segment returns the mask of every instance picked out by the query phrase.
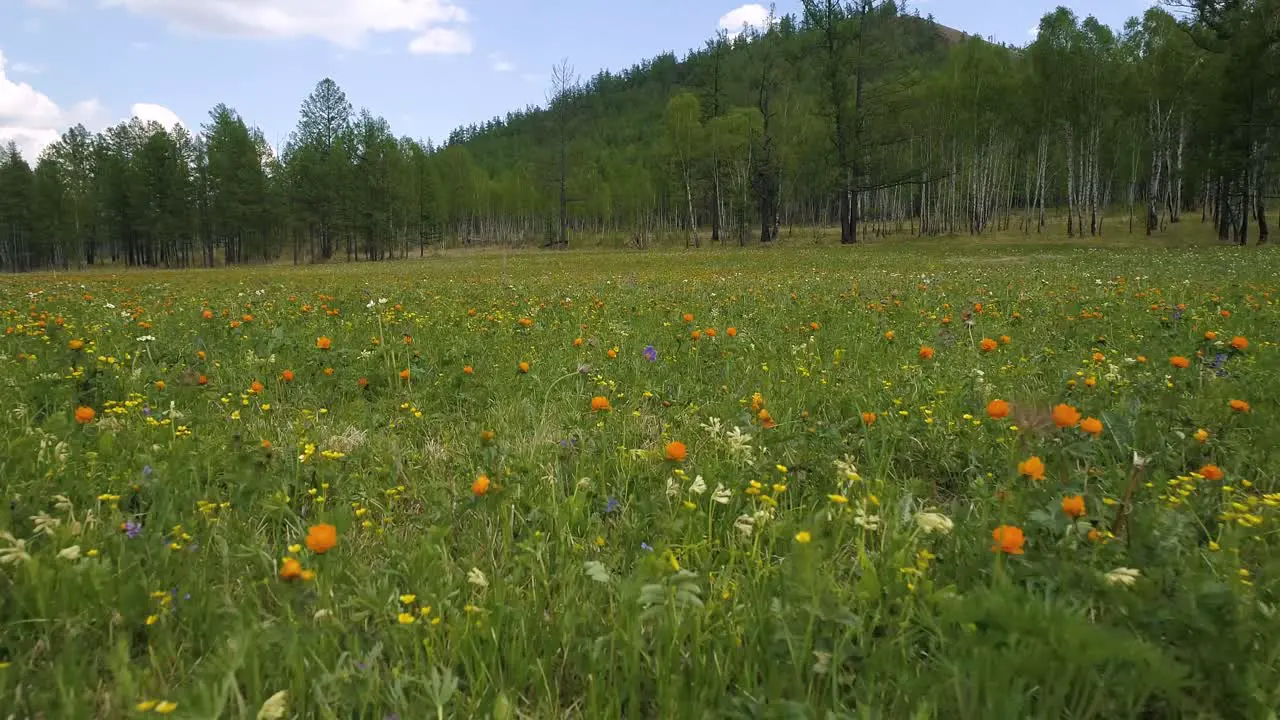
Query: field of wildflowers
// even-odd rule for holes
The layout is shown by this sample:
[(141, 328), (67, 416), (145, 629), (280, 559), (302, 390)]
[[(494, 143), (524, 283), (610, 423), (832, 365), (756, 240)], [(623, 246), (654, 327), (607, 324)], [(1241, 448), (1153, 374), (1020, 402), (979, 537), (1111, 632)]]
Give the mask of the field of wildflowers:
[(422, 262), (298, 269), (21, 276), (0, 279), (0, 439), (0, 718), (556, 718), (1062, 718), (1273, 717), (1280, 702), (1280, 350), (1280, 254), (1267, 250), (970, 249), (960, 253), (915, 247), (684, 253), (455, 254)]

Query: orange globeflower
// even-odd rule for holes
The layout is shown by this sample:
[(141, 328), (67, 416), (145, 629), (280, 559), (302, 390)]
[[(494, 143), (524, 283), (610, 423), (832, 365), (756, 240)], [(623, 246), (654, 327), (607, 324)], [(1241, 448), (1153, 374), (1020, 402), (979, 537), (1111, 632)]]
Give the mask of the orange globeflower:
[(250, 387), (250, 392), (253, 394), (258, 394), (264, 391), (264, 386), (261, 382), (254, 380)]
[(600, 396), (596, 396), (591, 399), (590, 404), (591, 409), (596, 412), (607, 411), (611, 409), (610, 402), (606, 397)]
[(1000, 399), (994, 399), (987, 406), (986, 411), (989, 417), (993, 419), (1004, 419), (1010, 414), (1010, 405), (1007, 401)]
[(1242, 336), (1235, 336), (1230, 343), (1231, 347), (1238, 351), (1243, 351), (1247, 350), (1249, 346), (1249, 342), (1247, 338)]
[(687, 456), (687, 451), (686, 446), (681, 442), (677, 441), (673, 441), (666, 444), (664, 448), (664, 456), (666, 460), (677, 462), (683, 462)]
[(1207, 341), (1215, 341), (1217, 338), (1217, 333), (1213, 331), (1207, 331), (1204, 335), (1204, 339)]
[(893, 341), (896, 337), (896, 334), (894, 330), (889, 330), (884, 333), (884, 338), (889, 341)]
[(197, 384), (203, 386), (208, 384), (208, 379), (206, 375), (200, 374), (197, 379)]
[(489, 430), (481, 430), (480, 435), (481, 441), (487, 443), (491, 442), (495, 439), (496, 435), (495, 431)]
[(474, 375), (474, 370), (471, 365), (465, 365), (462, 371), (465, 375)]
[(322, 336), (316, 339), (316, 347), (321, 350), (330, 350), (332, 343), (331, 339), (325, 336)]
[(992, 535), (994, 543), (991, 549), (994, 552), (1001, 552), (1013, 555), (1024, 555), (1025, 538), (1022, 529), (1015, 526), (1002, 525), (993, 530)]
[(999, 346), (996, 340), (989, 338), (983, 338), (980, 343), (980, 348), (982, 352), (987, 353), (994, 351)]
[(367, 378), (362, 377), (358, 379), (358, 386), (362, 389), (367, 389), (369, 385)]
[(1011, 343), (1011, 337), (1007, 335), (1001, 335), (999, 339), (1000, 343), (1006, 345)]
[(1189, 367), (1190, 363), (1189, 359), (1183, 356), (1174, 356), (1170, 358), (1170, 364), (1174, 367), (1180, 369), (1185, 369)]
[(323, 370), (323, 374), (330, 377), (334, 375), (335, 371), (334, 367), (327, 367)]
[(1037, 456), (1033, 456), (1019, 463), (1018, 468), (1019, 474), (1027, 477), (1032, 480), (1041, 481), (1045, 480), (1045, 473), (1046, 469), (1042, 460)]
[(711, 338), (715, 338), (717, 335), (717, 330), (714, 328), (707, 328), (703, 331), (705, 336)]
[(525, 361), (521, 361), (518, 365), (518, 369), (520, 373), (528, 373), (530, 370), (530, 366), (529, 362)]
[(1225, 472), (1215, 464), (1207, 464), (1198, 469), (1198, 474), (1211, 481), (1221, 481), (1225, 476)]
[(1099, 420), (1092, 417), (1088, 417), (1081, 421), (1080, 425), (1080, 429), (1085, 432), (1097, 437), (1103, 432), (1103, 423)]
[(279, 573), (279, 577), (283, 580), (293, 580), (302, 577), (302, 567), (300, 562), (294, 558), (288, 557), (283, 559)]
[(73, 351), (78, 351), (82, 349), (85, 345), (84, 341), (77, 339), (73, 339), (68, 342), (68, 348)]
[(726, 329), (726, 334), (730, 337), (736, 337), (738, 333), (737, 328), (731, 326)]
[(214, 314), (210, 309), (205, 309), (202, 313), (202, 318), (206, 320), (210, 320), (214, 318)]
[(74, 415), (76, 422), (80, 424), (87, 424), (93, 421), (96, 416), (96, 411), (91, 407), (81, 406), (76, 408)]
[(694, 315), (690, 313), (685, 313), (682, 318), (685, 323), (692, 323), (694, 319)]
[(935, 352), (933, 348), (928, 346), (921, 346), (919, 350), (918, 355), (921, 360), (928, 361), (933, 359), (935, 355)]
[(1250, 406), (1248, 402), (1242, 400), (1234, 399), (1229, 402), (1231, 410), (1242, 413), (1246, 413), (1250, 411)]
[(1064, 513), (1076, 520), (1086, 514), (1086, 510), (1084, 498), (1080, 495), (1064, 497), (1061, 502), (1061, 507)]
[(691, 340), (698, 341), (701, 337), (701, 332), (698, 330), (694, 330), (690, 332), (690, 336)]
[(1074, 427), (1080, 422), (1081, 416), (1079, 412), (1073, 406), (1066, 404), (1059, 404), (1053, 408), (1051, 417), (1054, 423), (1058, 428), (1065, 428)]
[(405, 380), (410, 380), (410, 370), (411, 369), (407, 368), (400, 371), (399, 374), (400, 379)]
[(292, 382), (294, 379), (294, 374), (291, 370), (287, 369), (281, 373), (281, 379), (285, 382)]
[(581, 347), (585, 342), (583, 338), (579, 337), (573, 341), (573, 347)]
[(861, 418), (864, 424), (868, 426), (874, 425), (877, 420), (877, 415), (873, 412), (864, 412), (861, 414)]
[(478, 497), (486, 495), (489, 491), (491, 486), (491, 482), (487, 475), (480, 474), (474, 481), (472, 485), (472, 490), (473, 496)]
[(305, 542), (308, 548), (317, 554), (323, 554), (337, 545), (337, 531), (335, 526), (325, 523), (310, 526)]
[(519, 326), (526, 328), (530, 327), (535, 323), (532, 319), (528, 317), (523, 317), (518, 320)]

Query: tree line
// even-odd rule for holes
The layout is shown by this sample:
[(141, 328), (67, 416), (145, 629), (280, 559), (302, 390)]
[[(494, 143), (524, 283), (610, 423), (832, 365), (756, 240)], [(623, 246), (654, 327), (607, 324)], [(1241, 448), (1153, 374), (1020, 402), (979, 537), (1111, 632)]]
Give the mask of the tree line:
[(546, 104), (455, 130), (441, 145), (395, 136), (385, 119), (354, 107), (334, 81), (323, 79), (302, 104), (297, 127), (278, 152), (235, 110), (218, 104), (197, 132), (133, 120), (94, 134), (77, 125), (29, 164), (12, 143), (0, 153), (0, 267), (14, 271), (114, 263), (171, 267), (277, 261), (376, 260), (406, 255), (440, 242), (568, 245), (572, 237), (608, 237), (643, 248), (656, 238), (679, 237), (689, 244), (771, 242), (785, 225), (836, 225), (845, 244), (875, 235), (1064, 231), (1071, 236), (1124, 232), (1156, 233), (1197, 213), (1225, 242), (1268, 238), (1267, 201), (1276, 197), (1280, 111), (1280, 0), (1177, 0), (1128, 21), (1120, 32), (1062, 7), (1042, 17), (1035, 40), (1023, 47), (1001, 45), (944, 28), (888, 0), (803, 0), (803, 11), (733, 37), (723, 32), (680, 60), (667, 52), (619, 73), (602, 71), (582, 82), (567, 61), (556, 66)]

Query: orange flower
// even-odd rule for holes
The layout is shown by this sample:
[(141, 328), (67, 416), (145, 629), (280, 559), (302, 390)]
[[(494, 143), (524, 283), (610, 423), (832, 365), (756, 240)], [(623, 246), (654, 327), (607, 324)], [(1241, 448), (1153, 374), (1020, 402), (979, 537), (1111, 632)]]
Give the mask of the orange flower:
[(325, 523), (310, 526), (305, 542), (307, 547), (315, 553), (323, 554), (335, 547), (337, 543), (337, 531), (335, 526)]
[(1088, 417), (1081, 421), (1080, 425), (1080, 429), (1085, 432), (1097, 437), (1103, 432), (1103, 423), (1099, 420), (1092, 417)]
[(1217, 333), (1213, 331), (1207, 331), (1204, 335), (1204, 340), (1211, 342), (1217, 340)]
[(472, 490), (473, 496), (478, 497), (484, 496), (489, 492), (491, 485), (490, 479), (486, 475), (480, 474), (474, 481), (472, 485)]
[(581, 347), (585, 342), (583, 338), (579, 337), (573, 341), (573, 347)]
[(465, 375), (474, 375), (474, 370), (471, 365), (465, 365), (462, 371)]
[(996, 340), (989, 338), (983, 338), (980, 343), (980, 350), (985, 353), (993, 352), (998, 347), (998, 343)]
[(864, 424), (868, 426), (874, 425), (877, 420), (877, 415), (873, 412), (864, 412), (861, 414), (861, 418)]
[(928, 361), (933, 359), (935, 355), (935, 352), (933, 348), (928, 346), (921, 346), (919, 350), (918, 355), (921, 360)]
[(1010, 405), (1007, 401), (999, 399), (994, 399), (988, 405), (986, 411), (989, 417), (993, 419), (1004, 419), (1010, 414)]
[(367, 378), (361, 377), (357, 382), (359, 387), (363, 390), (368, 388), (369, 382)]
[(527, 328), (533, 326), (534, 322), (531, 318), (527, 317), (521, 317), (518, 322), (521, 327)]
[(399, 376), (401, 380), (409, 380), (411, 374), (409, 368), (405, 368), (399, 372)]
[(1045, 480), (1045, 466), (1042, 460), (1037, 456), (1033, 456), (1028, 459), (1019, 463), (1018, 468), (1019, 474), (1027, 477), (1032, 480), (1041, 481)]
[(994, 543), (991, 549), (994, 552), (1002, 552), (1007, 554), (1018, 555), (1024, 554), (1023, 547), (1025, 543), (1025, 538), (1022, 529), (1015, 526), (1002, 525), (993, 530), (992, 535)]
[(1170, 364), (1174, 367), (1180, 369), (1185, 369), (1189, 367), (1190, 363), (1189, 359), (1183, 356), (1174, 356), (1170, 358)]
[(206, 320), (210, 320), (214, 318), (214, 313), (209, 309), (205, 309), (202, 313), (202, 318)]
[(295, 378), (294, 374), (291, 370), (287, 369), (281, 373), (281, 379), (285, 382), (292, 382)]
[(197, 384), (203, 386), (208, 384), (208, 379), (206, 375), (199, 375), (197, 380)]
[(694, 319), (694, 315), (690, 313), (685, 313), (682, 318), (685, 323), (692, 323)]
[(1250, 406), (1248, 402), (1242, 400), (1234, 399), (1229, 402), (1231, 410), (1242, 413), (1246, 413), (1250, 411)]
[(158, 391), (164, 391), (166, 387), (166, 383), (162, 380), (157, 380), (154, 384), (155, 389)]
[(496, 435), (495, 431), (489, 430), (481, 430), (480, 435), (481, 441), (486, 443), (491, 442), (495, 439)]
[(691, 340), (696, 341), (701, 338), (701, 332), (698, 330), (694, 330), (690, 332), (690, 336)]
[(1073, 407), (1067, 404), (1059, 404), (1053, 408), (1051, 417), (1054, 423), (1058, 428), (1065, 428), (1074, 427), (1079, 423), (1081, 416), (1079, 412)]
[(592, 411), (598, 412), (611, 410), (611, 407), (608, 398), (601, 396), (596, 396), (591, 399), (590, 404)]
[(73, 339), (68, 342), (68, 348), (73, 351), (78, 351), (82, 349), (85, 344), (83, 340), (77, 339)]
[(726, 328), (726, 334), (730, 337), (736, 337), (738, 333), (736, 327), (730, 327)]
[(819, 323), (815, 321), (809, 324), (809, 329), (813, 331), (818, 331), (821, 327)]
[(616, 359), (618, 354), (616, 349), (611, 348), (607, 350), (606, 355), (610, 359)]
[(249, 389), (252, 394), (258, 394), (264, 391), (264, 386), (261, 382), (254, 380)]
[(673, 441), (666, 444), (664, 448), (664, 456), (666, 460), (677, 462), (683, 462), (687, 456), (687, 451), (686, 446), (681, 442), (677, 441)]
[(709, 338), (714, 338), (717, 336), (717, 332), (715, 328), (706, 328), (704, 331), (704, 335)]
[(518, 369), (521, 374), (530, 372), (530, 366), (529, 362), (525, 361), (521, 361), (518, 365)]
[(1080, 495), (1064, 497), (1061, 502), (1061, 507), (1064, 513), (1076, 520), (1086, 514), (1086, 510), (1084, 498)]
[(1206, 464), (1199, 469), (1198, 473), (1206, 479), (1212, 481), (1221, 481), (1225, 476), (1225, 472), (1215, 464)]
[(1092, 356), (1092, 360), (1097, 363), (1101, 363), (1101, 362), (1105, 361), (1105, 355), (1100, 352), (1095, 352)]
[(206, 352), (202, 350), (197, 352), (197, 357), (200, 361), (204, 361), (206, 358)]
[(325, 336), (322, 336), (316, 339), (316, 347), (321, 350), (330, 350), (332, 343), (331, 339)]
[(1011, 343), (1011, 337), (1007, 335), (1001, 335), (999, 339), (1001, 344), (1005, 344), (1006, 345)]
[(83, 425), (92, 422), (96, 416), (96, 411), (91, 407), (81, 406), (76, 408), (74, 415), (76, 422)]
[(1249, 346), (1249, 342), (1247, 338), (1242, 336), (1235, 336), (1230, 343), (1231, 347), (1238, 351), (1243, 351), (1247, 350)]
[(764, 428), (769, 429), (775, 428), (777, 424), (772, 417), (770, 412), (766, 409), (762, 409), (758, 412), (757, 417)]
[(288, 557), (283, 559), (280, 569), (279, 574), (280, 579), (288, 581), (300, 578), (303, 572), (301, 564), (296, 558)]
[(884, 333), (884, 338), (889, 341), (893, 341), (896, 337), (896, 333), (892, 330), (889, 330)]
[(334, 368), (330, 367), (326, 367), (323, 371), (323, 374), (328, 377), (333, 376), (335, 372)]

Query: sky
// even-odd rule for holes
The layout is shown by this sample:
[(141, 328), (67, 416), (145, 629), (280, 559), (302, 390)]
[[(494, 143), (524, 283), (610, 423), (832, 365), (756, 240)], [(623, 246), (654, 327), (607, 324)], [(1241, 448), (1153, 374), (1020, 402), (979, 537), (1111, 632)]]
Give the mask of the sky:
[[(0, 142), (14, 141), (32, 163), (41, 149), (78, 122), (93, 132), (134, 116), (199, 131), (215, 103), (229, 104), (279, 148), (296, 124), (299, 106), (318, 81), (330, 76), (343, 88), (353, 106), (384, 116), (398, 135), (441, 141), (453, 128), (544, 102), (552, 65), (566, 57), (584, 79), (602, 69), (621, 70), (664, 51), (683, 53), (701, 45), (721, 27), (732, 32), (765, 22), (767, 6), (735, 0), (223, 0), (0, 0)], [(1039, 18), (1063, 0), (914, 0), (909, 6), (947, 26), (1018, 46), (1032, 40)], [(1152, 0), (1077, 0), (1067, 3), (1079, 16), (1091, 15), (1117, 28), (1129, 17), (1142, 13)], [(777, 0), (778, 14), (799, 13), (800, 0)]]

